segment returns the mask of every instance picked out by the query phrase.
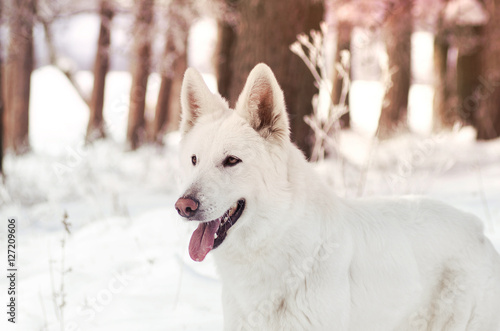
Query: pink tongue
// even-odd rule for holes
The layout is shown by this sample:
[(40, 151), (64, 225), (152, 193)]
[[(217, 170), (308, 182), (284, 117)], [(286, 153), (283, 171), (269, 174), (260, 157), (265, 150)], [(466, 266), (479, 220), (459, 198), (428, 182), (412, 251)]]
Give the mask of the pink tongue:
[(205, 258), (209, 251), (213, 248), (214, 242), (214, 236), (220, 224), (220, 220), (216, 220), (206, 223), (200, 223), (197, 229), (193, 233), (190, 241), (189, 248), (189, 253), (191, 258), (195, 261), (201, 262)]

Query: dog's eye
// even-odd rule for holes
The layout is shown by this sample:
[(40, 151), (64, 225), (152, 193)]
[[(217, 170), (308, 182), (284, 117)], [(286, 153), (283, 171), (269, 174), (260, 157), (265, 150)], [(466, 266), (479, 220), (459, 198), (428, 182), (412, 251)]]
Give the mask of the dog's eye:
[(196, 155), (192, 155), (191, 159), (193, 166), (195, 166), (197, 162), (197, 158)]
[(224, 168), (225, 167), (230, 167), (235, 165), (243, 161), (233, 156), (227, 156), (223, 163)]

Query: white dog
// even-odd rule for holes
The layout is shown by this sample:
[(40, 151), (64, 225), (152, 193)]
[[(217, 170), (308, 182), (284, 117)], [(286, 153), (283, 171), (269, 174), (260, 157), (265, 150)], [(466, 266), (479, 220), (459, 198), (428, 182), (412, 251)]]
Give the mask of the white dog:
[(175, 206), (182, 217), (200, 223), (190, 239), (189, 252), (193, 260), (200, 261), (212, 250), (223, 285), (224, 330), (352, 330), (363, 331), (422, 330), (461, 330), (500, 331), (500, 257), (483, 233), (482, 225), (476, 217), (439, 202), (420, 198), (345, 200), (334, 195), (290, 140), (288, 119), (282, 92), (270, 68), (260, 63), (251, 72), (234, 110), (221, 97), (210, 92), (199, 73), (192, 69), (186, 71), (182, 88), (182, 134), (181, 155), (187, 186)]

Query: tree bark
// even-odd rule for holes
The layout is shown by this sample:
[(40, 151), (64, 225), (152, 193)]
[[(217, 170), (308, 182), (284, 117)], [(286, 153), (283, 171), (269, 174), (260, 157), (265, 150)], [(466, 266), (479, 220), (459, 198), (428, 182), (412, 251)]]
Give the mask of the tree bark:
[(180, 99), (180, 94), (182, 83), (183, 75), (187, 68), (187, 52), (182, 53), (177, 55), (175, 62), (173, 63), (172, 74), (171, 76), (163, 76), (162, 78), (156, 111), (154, 131), (155, 142), (162, 144), (163, 137), (166, 132), (174, 131), (179, 128), (181, 110)]
[(187, 68), (187, 55), (189, 22), (187, 17), (180, 15), (179, 8), (186, 5), (180, 0), (173, 0), (169, 7), (168, 17), (169, 23), (166, 35), (165, 48), (162, 65), (160, 71), (162, 76), (156, 109), (153, 129), (154, 141), (159, 144), (163, 144), (163, 137), (166, 132), (177, 130), (179, 126), (181, 109), (180, 108), (180, 92), (184, 73)]
[(163, 136), (166, 131), (167, 117), (172, 88), (173, 77), (167, 74), (168, 75), (162, 75), (158, 98), (155, 113), (154, 125), (153, 130), (154, 142), (159, 144), (163, 144)]
[(483, 64), (481, 70), (482, 74), (479, 78), (480, 82), (476, 96), (481, 101), (480, 106), (474, 114), (474, 123), (477, 130), (477, 139), (484, 140), (494, 139), (500, 136), (500, 42), (498, 38), (500, 34), (500, 0), (489, 1), (487, 10), (490, 15), (490, 19), (485, 27), (485, 33), (486, 37), (481, 61)]
[(447, 33), (442, 25), (443, 16), (440, 16), (437, 29), (438, 29), (437, 33), (434, 39), (433, 57), (434, 69), (434, 87), (433, 110), (433, 131), (438, 132), (444, 129), (452, 127), (457, 120), (457, 113), (455, 112), (453, 107), (450, 107), (450, 94), (451, 92), (448, 85), (448, 72), (447, 68), (448, 60), (448, 51), (450, 46), (447, 37)]
[(218, 25), (218, 35), (216, 48), (215, 65), (217, 77), (217, 82), (219, 94), (224, 97), (228, 98), (231, 82), (231, 78), (230, 63), (232, 51), (236, 40), (236, 34), (234, 25), (224, 21), (220, 21)]
[(481, 71), (481, 60), (483, 49), (482, 42), (477, 42), (482, 39), (483, 26), (466, 26), (457, 28), (457, 33), (463, 41), (458, 45), (457, 68), (457, 93), (459, 108), (459, 116), (464, 124), (475, 125), (475, 118), (474, 114), (478, 109), (480, 100), (476, 98), (475, 94), (480, 83), (479, 78)]
[(106, 135), (103, 116), (103, 110), (106, 74), (107, 74), (109, 67), (109, 55), (111, 39), (111, 22), (114, 15), (111, 0), (101, 0), (100, 5), (100, 12), (101, 22), (98, 40), (98, 44), (96, 58), (94, 68), (94, 83), (90, 105), (90, 113), (86, 140), (89, 142), (105, 137)]
[(236, 7), (238, 0), (224, 0), (223, 2), (227, 12), (222, 15), (219, 18), (217, 29), (217, 41), (213, 59), (217, 82), (218, 91), (221, 96), (228, 99), (230, 84), (231, 86), (231, 71), (230, 69), (232, 54), (235, 44), (237, 35), (236, 31), (237, 25), (234, 18), (237, 17), (237, 11)]
[(4, 82), (9, 84), (6, 88), (6, 100), (5, 117), (6, 139), (6, 146), (11, 149), (17, 154), (21, 154), (29, 150), (29, 108), (31, 75), (33, 68), (33, 26), (36, 13), (36, 0), (20, 0), (13, 2), (12, 13), (10, 21), (10, 40), (7, 63), (7, 78)]
[[(219, 83), (224, 90), (227, 85), (227, 99), (234, 105), (252, 68), (259, 62), (263, 62), (270, 66), (284, 92), (285, 100), (290, 117), (292, 139), (305, 153), (309, 158), (311, 151), (311, 131), (309, 127), (304, 121), (304, 116), (312, 112), (312, 97), (317, 92), (312, 75), (301, 59), (289, 50), (289, 46), (294, 42), (299, 33), (308, 33), (312, 29), (319, 30), (319, 24), (324, 14), (324, 6), (322, 1), (299, 0), (281, 1), (251, 0), (240, 0), (235, 3), (235, 9), (239, 16), (239, 22), (235, 29), (236, 34), (229, 54), (225, 54), (226, 58), (225, 65), (219, 66)], [(221, 67), (226, 69), (226, 73), (222, 74)]]
[(402, 0), (395, 2), (395, 6), (388, 16), (384, 25), (384, 29), (388, 60), (389, 71), (392, 72), (391, 82), (387, 89), (385, 94), (380, 117), (378, 131), (379, 138), (387, 138), (394, 134), (400, 126), (406, 127), (408, 100), (409, 91), (411, 79), (411, 45), (412, 23), (412, 1)]
[(151, 59), (151, 26), (153, 18), (154, 0), (141, 0), (136, 2), (136, 18), (134, 30), (134, 43), (132, 59), (132, 84), (130, 94), (130, 104), (127, 133), (127, 141), (131, 149), (134, 150), (145, 140), (145, 101), (148, 79), (150, 71)]
[[(350, 51), (351, 43), (352, 25), (348, 22), (343, 21), (339, 19), (337, 29), (337, 45), (335, 53), (333, 71), (333, 75), (332, 100), (334, 105), (338, 105), (340, 103), (341, 99), (344, 81), (344, 78), (338, 73), (337, 66), (341, 61), (341, 51)], [(350, 116), (349, 111), (340, 117), (340, 123), (342, 128), (350, 128)], [(345, 100), (345, 105), (348, 111), (349, 105), (349, 96), (348, 91)], [(349, 76), (351, 76), (350, 66), (349, 64)]]

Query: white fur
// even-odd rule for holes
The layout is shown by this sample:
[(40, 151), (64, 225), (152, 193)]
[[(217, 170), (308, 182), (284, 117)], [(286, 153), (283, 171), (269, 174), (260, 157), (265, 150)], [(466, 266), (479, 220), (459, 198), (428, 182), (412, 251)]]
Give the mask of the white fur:
[[(199, 221), (207, 221), (217, 218), (236, 201), (242, 198), (246, 199), (246, 208), (221, 245), (210, 253), (214, 255), (223, 285), (224, 330), (349, 330), (354, 331), (437, 330), (500, 331), (500, 257), (485, 236), (480, 222), (476, 217), (439, 202), (417, 197), (347, 200), (337, 197), (314, 171), (297, 148), (290, 142), (288, 122), (282, 93), (271, 70), (261, 63), (251, 73), (234, 112), (220, 96), (209, 93), (200, 75), (190, 68), (186, 73), (182, 91), (183, 121), (182, 162), (186, 171), (184, 196), (193, 196), (200, 201)], [(272, 116), (255, 112), (263, 94), (268, 96), (267, 104)], [(227, 155), (237, 156), (242, 162), (233, 167), (223, 167), (222, 162)], [(196, 167), (191, 164), (191, 155), (197, 155)]]

